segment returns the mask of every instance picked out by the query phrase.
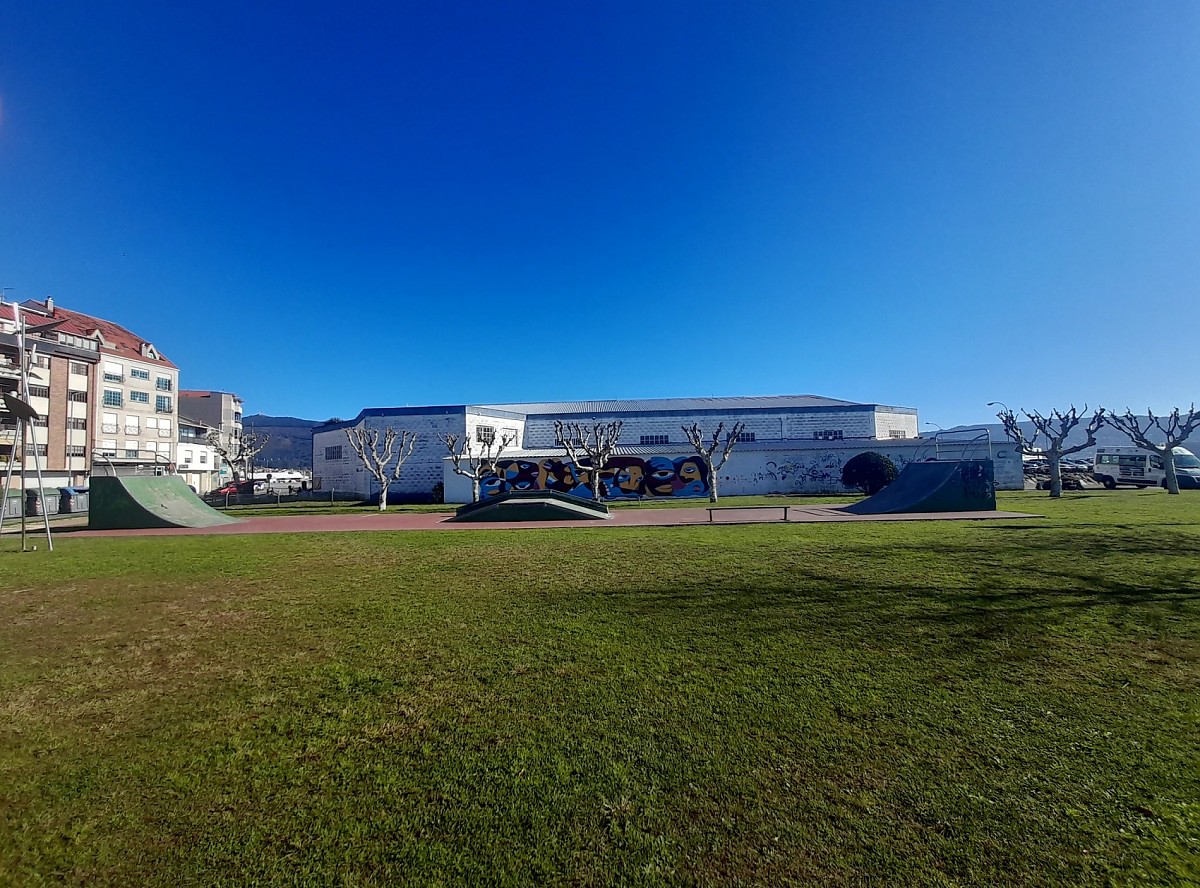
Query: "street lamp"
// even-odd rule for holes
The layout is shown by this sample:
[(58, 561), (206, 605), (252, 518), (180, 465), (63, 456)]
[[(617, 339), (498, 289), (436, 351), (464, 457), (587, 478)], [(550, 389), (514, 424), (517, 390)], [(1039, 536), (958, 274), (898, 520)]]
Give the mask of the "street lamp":
[(943, 427), (936, 423), (927, 421), (922, 424), (929, 426), (933, 426), (939, 431), (944, 431)]
[(1012, 413), (1004, 402), (1000, 401), (993, 401), (991, 402), (987, 402), (987, 406), (991, 407), (999, 405), (999, 406), (1003, 407), (1004, 411), (1008, 413)]

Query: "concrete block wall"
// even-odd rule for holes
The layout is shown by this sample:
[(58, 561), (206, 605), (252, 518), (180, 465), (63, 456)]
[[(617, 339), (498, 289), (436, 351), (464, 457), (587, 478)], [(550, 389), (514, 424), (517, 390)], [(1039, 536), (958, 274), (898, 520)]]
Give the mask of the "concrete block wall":
[[(442, 462), (448, 453), (444, 440), (446, 434), (465, 434), (465, 414), (438, 412), (426, 414), (414, 413), (404, 415), (364, 417), (357, 425), (382, 431), (388, 427), (416, 432), (417, 440), (412, 454), (406, 461), (399, 481), (390, 486), (391, 494), (418, 498), (430, 496), (435, 485), (443, 480)], [(313, 478), (322, 491), (336, 490), (352, 492), (365, 498), (377, 494), (377, 485), (373, 476), (361, 463), (350, 444), (344, 425), (332, 429), (313, 431)], [(341, 447), (341, 459), (325, 459), (326, 447)]]

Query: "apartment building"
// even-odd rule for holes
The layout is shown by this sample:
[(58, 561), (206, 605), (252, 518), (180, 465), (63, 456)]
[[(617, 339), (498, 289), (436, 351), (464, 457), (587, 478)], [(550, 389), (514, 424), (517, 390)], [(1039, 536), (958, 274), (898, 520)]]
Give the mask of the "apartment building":
[[(83, 360), (66, 366), (62, 383), (51, 365), (48, 389), (62, 384), (68, 400), (81, 406), (67, 417), (74, 435), (63, 445), (69, 449), (70, 458), (79, 460), (80, 482), (94, 463), (102, 463), (119, 474), (173, 471), (176, 457), (178, 368), (146, 340), (116, 323), (55, 305), (53, 299), (21, 303), (29, 327), (40, 339), (93, 356), (89, 386), (82, 388), (85, 368)], [(52, 451), (57, 443), (50, 434), (47, 443)]]
[[(242, 435), (243, 399), (234, 393), (211, 390), (182, 390), (179, 394), (180, 423), (189, 422), (196, 426), (204, 425), (209, 431), (218, 431), (222, 445), (228, 447), (229, 443)], [(208, 448), (216, 462), (215, 469), (218, 475), (211, 480), (214, 487), (222, 481), (233, 478), (233, 470), (213, 449)], [(181, 449), (184, 444), (183, 429), (181, 424)], [(181, 465), (187, 453), (181, 450)], [(195, 459), (202, 454), (197, 448)], [(190, 444), (198, 444), (203, 442), (193, 440)]]
[[(91, 406), (95, 396), (97, 372), (100, 360), (100, 344), (97, 339), (78, 336), (47, 315), (45, 310), (22, 311), (26, 328), (26, 349), (34, 354), (29, 381), (29, 403), (41, 417), (33, 422), (24, 447), (16, 438), (16, 421), (0, 405), (0, 470), (7, 474), (11, 463), (14, 487), (37, 486), (34, 455), (40, 460), (43, 484), (48, 487), (76, 486), (85, 483), (91, 468), (91, 436), (94, 426)], [(0, 306), (0, 388), (18, 395), (20, 360), (12, 306)]]

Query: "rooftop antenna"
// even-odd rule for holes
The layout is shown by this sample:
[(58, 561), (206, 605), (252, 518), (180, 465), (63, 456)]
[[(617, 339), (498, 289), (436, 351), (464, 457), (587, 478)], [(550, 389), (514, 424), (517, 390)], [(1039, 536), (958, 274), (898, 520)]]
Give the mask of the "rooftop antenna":
[[(2, 394), (3, 401), (9, 412), (17, 418), (17, 427), (14, 439), (13, 451), (10, 455), (4, 488), (3, 505), (0, 509), (0, 533), (3, 529), (3, 520), (12, 486), (12, 474), (18, 445), (22, 458), (21, 487), (27, 498), (24, 456), (30, 451), (26, 439), (30, 437), (31, 421), (42, 418), (29, 403), (30, 397), (29, 375), (34, 358), (34, 349), (26, 354), (25, 326), (18, 303), (12, 303), (12, 309), (18, 348), (18, 362), (20, 374), (20, 398), (6, 392)], [(39, 498), (44, 489), (40, 458), (35, 437), (32, 446)], [(48, 550), (53, 552), (53, 542), (50, 528), (48, 511), (43, 502), (41, 507)], [(23, 506), (20, 510), (21, 530), (21, 551), (27, 551), (27, 531), (26, 510)]]

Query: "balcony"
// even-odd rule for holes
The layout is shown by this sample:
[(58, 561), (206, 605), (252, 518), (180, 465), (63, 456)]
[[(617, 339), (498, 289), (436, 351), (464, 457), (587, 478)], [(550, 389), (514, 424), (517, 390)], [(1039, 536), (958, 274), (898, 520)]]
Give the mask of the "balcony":
[(172, 433), (171, 429), (167, 428), (168, 429), (158, 429), (158, 436), (161, 437), (167, 438), (171, 437)]
[(119, 428), (118, 424), (104, 423), (101, 427), (102, 433), (115, 434), (118, 432)]
[(126, 380), (124, 374), (120, 374), (105, 372), (103, 374), (103, 381), (113, 383), (122, 383)]
[(130, 426), (128, 425), (124, 427), (124, 434), (128, 436), (140, 436), (141, 431), (139, 426)]
[(173, 385), (172, 380), (160, 378), (156, 380), (156, 389), (160, 391), (173, 391)]

